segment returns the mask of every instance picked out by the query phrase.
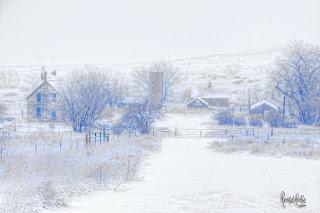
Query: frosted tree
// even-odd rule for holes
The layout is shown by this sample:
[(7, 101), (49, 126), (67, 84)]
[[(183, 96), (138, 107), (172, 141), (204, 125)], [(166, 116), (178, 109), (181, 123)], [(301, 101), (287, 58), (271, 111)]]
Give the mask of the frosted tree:
[(106, 87), (106, 81), (107, 79), (105, 74), (101, 72), (89, 71), (85, 71), (72, 73), (70, 77), (62, 83), (59, 89), (60, 107), (62, 116), (66, 122), (71, 122), (74, 130), (78, 132), (82, 132), (88, 129), (99, 119), (103, 117), (106, 108), (108, 104), (108, 93)]
[(0, 87), (3, 88), (8, 88), (12, 86), (15, 79), (14, 80), (14, 75), (15, 71), (13, 70), (3, 70), (1, 71), (0, 72)]
[(126, 96), (128, 92), (125, 87), (123, 78), (117, 74), (116, 70), (114, 70), (110, 68), (101, 67), (94, 65), (84, 65), (85, 69), (89, 72), (96, 73), (103, 73), (104, 85), (105, 94), (107, 95), (108, 105), (109, 108), (113, 108), (123, 101), (124, 97)]
[(138, 102), (132, 105), (129, 108), (122, 118), (122, 120), (121, 125), (129, 129), (134, 129), (138, 130), (141, 134), (145, 134), (149, 133), (151, 125), (153, 124), (156, 119), (161, 117), (161, 112), (159, 108), (155, 106), (154, 106), (146, 100), (142, 102)]
[(106, 80), (105, 91), (107, 95), (107, 98), (108, 106), (111, 108), (115, 107), (117, 104), (122, 102), (124, 98), (126, 91), (124, 88), (124, 85), (122, 80), (115, 78), (111, 79)]
[(313, 124), (320, 121), (320, 50), (319, 46), (314, 46), (301, 42), (295, 42), (288, 46), (287, 52), (277, 61), (274, 78), (277, 91), (286, 97), (291, 106), (293, 115), (296, 115), (300, 122), (304, 124)]
[(4, 104), (0, 103), (0, 122), (5, 115), (6, 110), (6, 106)]
[(143, 66), (136, 69), (136, 70), (133, 74), (133, 80), (135, 84), (141, 91), (144, 95), (145, 96), (147, 96), (149, 91), (149, 73), (152, 72), (163, 72), (163, 96), (162, 98), (163, 102), (167, 102), (168, 98), (171, 94), (174, 88), (180, 83), (181, 79), (178, 68), (174, 66), (171, 62), (163, 61), (161, 61), (148, 66)]

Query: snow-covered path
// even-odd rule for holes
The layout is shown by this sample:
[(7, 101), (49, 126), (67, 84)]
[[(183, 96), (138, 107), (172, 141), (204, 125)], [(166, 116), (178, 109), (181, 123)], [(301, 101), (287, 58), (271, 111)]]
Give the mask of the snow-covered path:
[[(320, 212), (320, 161), (313, 160), (289, 158), (261, 157), (244, 154), (226, 154), (213, 152), (207, 148), (212, 139), (164, 138), (161, 153), (152, 156), (143, 166), (139, 174), (144, 179), (123, 186), (122, 190), (98, 192), (74, 200), (70, 207), (56, 210), (53, 212), (62, 213), (167, 213), (179, 212), (190, 213), (225, 212), (229, 213), (274, 212)], [(206, 115), (189, 114), (181, 115), (170, 114), (160, 125), (172, 128), (179, 122), (179, 127), (188, 128), (200, 128), (204, 122), (208, 122), (210, 117)], [(291, 195), (297, 193), (303, 194), (307, 200), (307, 209), (297, 209), (293, 206), (281, 210), (279, 196), (282, 190)]]
[[(170, 138), (164, 140), (161, 154), (151, 158), (140, 174), (144, 179), (124, 186), (125, 190), (100, 192), (77, 200), (68, 208), (58, 210), (55, 212), (75, 212), (132, 213), (169, 212), (274, 212), (284, 211), (280, 207), (279, 196), (281, 189), (291, 194), (300, 193), (306, 196), (308, 208), (303, 211), (313, 212), (320, 212), (320, 196), (319, 189), (320, 165), (318, 161), (299, 159), (264, 157), (251, 156), (243, 154), (237, 155), (215, 153), (207, 149), (209, 139), (188, 139)], [(298, 210), (293, 206), (288, 208), (286, 212), (293, 212)]]

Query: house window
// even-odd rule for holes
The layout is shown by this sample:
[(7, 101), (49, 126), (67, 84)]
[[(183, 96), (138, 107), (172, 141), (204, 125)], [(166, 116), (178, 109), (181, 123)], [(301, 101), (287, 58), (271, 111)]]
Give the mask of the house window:
[(37, 102), (40, 102), (41, 100), (41, 94), (39, 92), (37, 95)]
[(56, 93), (52, 93), (51, 95), (52, 101), (56, 101)]
[(41, 107), (37, 107), (36, 110), (36, 117), (40, 118), (42, 115), (42, 111)]
[(51, 113), (51, 120), (56, 120), (56, 112), (54, 111), (52, 112)]

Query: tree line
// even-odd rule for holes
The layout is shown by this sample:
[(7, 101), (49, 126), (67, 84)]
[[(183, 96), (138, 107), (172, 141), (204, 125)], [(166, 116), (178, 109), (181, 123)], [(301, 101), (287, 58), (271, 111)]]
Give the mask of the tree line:
[(123, 102), (125, 98), (131, 95), (134, 99), (123, 115), (118, 124), (114, 126), (116, 131), (122, 131), (125, 129), (138, 131), (142, 134), (149, 133), (151, 124), (161, 115), (161, 109), (155, 106), (148, 100), (149, 84), (149, 72), (164, 72), (163, 83), (163, 92), (162, 103), (166, 102), (172, 90), (177, 84), (179, 78), (178, 69), (172, 63), (161, 61), (148, 66), (139, 67), (133, 72), (132, 77), (136, 90), (130, 93), (128, 90), (128, 84), (116, 76), (108, 76), (108, 71), (95, 68), (75, 71), (66, 79), (60, 84), (58, 90), (60, 111), (64, 120), (71, 123), (74, 131), (81, 132), (87, 131), (98, 121), (103, 118), (108, 116), (106, 109), (114, 108)]

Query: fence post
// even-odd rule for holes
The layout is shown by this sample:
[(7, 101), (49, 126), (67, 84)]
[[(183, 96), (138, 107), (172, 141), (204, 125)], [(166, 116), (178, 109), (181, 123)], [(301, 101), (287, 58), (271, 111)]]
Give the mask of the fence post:
[(35, 150), (35, 160), (37, 156), (37, 143), (35, 143), (34, 152)]
[(273, 137), (274, 133), (273, 128), (271, 128), (271, 137)]
[(202, 136), (202, 131), (200, 129), (200, 139)]
[(100, 167), (99, 172), (99, 182), (102, 183), (102, 167)]
[(62, 142), (60, 140), (59, 144), (60, 148), (60, 152), (62, 147)]
[(86, 140), (85, 138), (86, 142), (87, 147), (89, 143), (88, 134), (88, 132), (86, 135)]
[(102, 134), (103, 133), (99, 132), (100, 140), (100, 144), (102, 141)]
[(175, 136), (177, 136), (177, 127), (175, 127)]
[(0, 151), (0, 159), (2, 163), (3, 157), (3, 148), (1, 146)]

